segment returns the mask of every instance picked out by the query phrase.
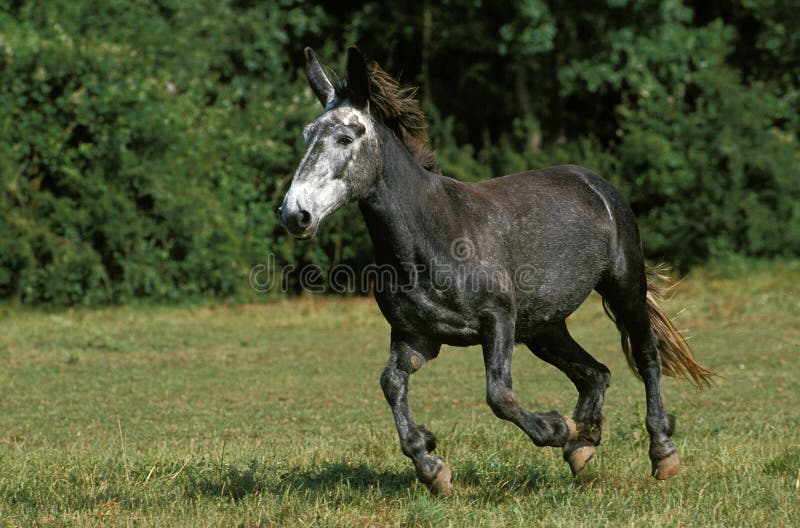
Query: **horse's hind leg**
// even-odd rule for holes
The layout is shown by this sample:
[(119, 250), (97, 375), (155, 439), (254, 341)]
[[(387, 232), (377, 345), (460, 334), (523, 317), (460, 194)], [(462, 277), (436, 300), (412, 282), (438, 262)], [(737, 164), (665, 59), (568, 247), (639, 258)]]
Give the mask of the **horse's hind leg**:
[[(622, 331), (629, 335), (631, 350), (637, 370), (645, 385), (646, 401), (646, 427), (650, 437), (649, 456), (651, 460), (653, 476), (661, 480), (671, 477), (678, 472), (679, 462), (676, 448), (669, 438), (674, 432), (675, 422), (673, 417), (665, 412), (660, 389), (661, 368), (656, 339), (652, 331), (645, 293), (630, 294), (626, 297), (619, 295), (609, 295), (605, 292), (601, 292), (616, 316), (618, 325)], [(618, 292), (626, 291), (621, 287)]]
[(674, 432), (674, 418), (665, 412), (660, 390), (661, 368), (655, 338), (650, 327), (649, 317), (645, 308), (642, 315), (625, 325), (630, 335), (632, 351), (638, 370), (644, 382), (645, 387), (647, 412), (646, 425), (650, 438), (649, 456), (652, 463), (652, 475), (661, 480), (668, 478), (677, 473), (679, 464), (676, 448), (669, 438)]
[(547, 413), (531, 413), (520, 406), (512, 390), (511, 368), (514, 339), (514, 321), (508, 316), (501, 314), (487, 314), (482, 319), (483, 326), (482, 333), (484, 362), (486, 370), (487, 402), (496, 416), (512, 422), (522, 429), (537, 446), (547, 446), (562, 447), (569, 441), (577, 438), (577, 430), (574, 421), (554, 411)]
[(610, 382), (610, 372), (606, 366), (596, 360), (571, 337), (563, 321), (536, 335), (527, 345), (536, 356), (560, 369), (573, 383), (578, 391), (579, 396), (572, 418), (577, 423), (578, 438), (569, 441), (564, 447), (564, 458), (570, 465), (573, 475), (578, 474), (593, 455), (601, 440), (602, 408), (605, 392)]
[(418, 478), (425, 484), (434, 495), (450, 496), (453, 491), (450, 471), (446, 463), (439, 457), (429, 455), (436, 448), (436, 440), (433, 434), (413, 421), (407, 399), (409, 377), (429, 359), (433, 359), (438, 355), (440, 344), (429, 342), (417, 337), (403, 336), (393, 330), (391, 340), (391, 350), (389, 359), (381, 377), (381, 385), (386, 399), (392, 410), (396, 424), (402, 451), (413, 461)]

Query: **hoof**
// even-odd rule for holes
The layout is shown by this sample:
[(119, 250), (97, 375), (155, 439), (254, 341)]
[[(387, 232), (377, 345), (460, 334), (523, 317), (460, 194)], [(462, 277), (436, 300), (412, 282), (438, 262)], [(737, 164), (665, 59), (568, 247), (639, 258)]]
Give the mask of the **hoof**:
[(595, 453), (595, 445), (585, 444), (573, 450), (565, 457), (570, 466), (574, 478), (582, 470)]
[(654, 461), (652, 464), (652, 473), (655, 478), (659, 480), (665, 480), (677, 474), (680, 466), (679, 459), (677, 452), (675, 452), (670, 455), (658, 461)]
[(578, 432), (576, 423), (571, 418), (564, 415), (563, 418), (568, 428), (569, 432), (569, 436), (566, 442), (572, 441), (578, 438)]
[(441, 497), (449, 497), (453, 494), (454, 488), (451, 481), (451, 472), (447, 464), (443, 463), (433, 480), (428, 486), (429, 490), (434, 496)]

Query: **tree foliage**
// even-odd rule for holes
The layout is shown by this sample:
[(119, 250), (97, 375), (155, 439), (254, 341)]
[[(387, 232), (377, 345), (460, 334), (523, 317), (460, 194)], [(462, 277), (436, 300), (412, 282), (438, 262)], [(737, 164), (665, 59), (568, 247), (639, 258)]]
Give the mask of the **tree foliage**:
[(619, 185), (639, 216), (646, 254), (686, 268), (729, 253), (762, 257), (800, 255), (800, 173), (798, 169), (800, 17), (791, 2), (779, 0), (694, 1), (660, 0), (592, 2), (532, 0), (318, 3), (287, 0), (266, 3), (237, 0), (219, 2), (42, 0), (10, 2), (0, 12), (0, 296), (28, 303), (93, 304), (143, 297), (168, 300), (201, 295), (232, 296), (248, 289), (248, 270), (275, 254), (275, 266), (346, 263), (359, 268), (369, 262), (369, 244), (356, 208), (349, 206), (328, 221), (314, 242), (298, 244), (285, 236), (274, 213), (303, 149), (299, 131), (319, 110), (302, 72), (302, 47), (312, 44), (331, 66), (338, 66), (345, 46), (355, 43), (404, 83), (421, 85), (422, 105), (432, 121), (431, 138), (445, 174), (471, 180), (564, 162), (582, 163)]

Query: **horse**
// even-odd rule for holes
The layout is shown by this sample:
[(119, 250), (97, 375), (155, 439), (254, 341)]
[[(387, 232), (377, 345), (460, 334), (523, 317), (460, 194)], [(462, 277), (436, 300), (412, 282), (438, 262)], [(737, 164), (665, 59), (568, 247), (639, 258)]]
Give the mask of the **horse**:
[[(631, 371), (644, 382), (652, 475), (662, 480), (677, 474), (680, 463), (672, 437), (676, 419), (665, 411), (660, 389), (660, 375), (681, 376), (703, 387), (715, 374), (697, 362), (682, 336), (658, 305), (657, 269), (645, 266), (635, 215), (618, 190), (603, 178), (581, 166), (565, 165), (511, 174), (476, 183), (463, 182), (442, 175), (427, 142), (427, 122), (414, 97), (415, 89), (403, 87), (375, 63), (367, 61), (356, 47), (348, 48), (345, 76), (328, 73), (313, 50), (305, 48), (307, 81), (325, 111), (302, 131), (306, 149), (278, 212), (285, 228), (297, 239), (310, 239), (326, 217), (350, 202), (357, 202), (372, 241), (376, 265), (389, 271), (373, 289), (378, 306), (391, 327), (389, 358), (379, 380), (394, 417), (402, 452), (412, 460), (419, 480), (435, 495), (448, 496), (454, 493), (450, 468), (442, 458), (431, 454), (438, 443), (434, 435), (413, 420), (407, 398), (409, 377), (438, 355), (442, 344), (458, 346), (481, 345), (485, 367), (487, 403), (495, 415), (520, 427), (536, 445), (561, 448), (574, 476), (584, 468), (601, 441), (603, 397), (610, 381), (610, 369), (595, 359), (571, 337), (564, 320), (595, 290), (601, 295), (606, 312), (616, 324)], [(579, 399), (570, 417), (556, 411), (532, 412), (521, 406), (512, 389), (512, 353), (515, 343), (523, 343), (538, 357), (561, 370), (575, 385)]]

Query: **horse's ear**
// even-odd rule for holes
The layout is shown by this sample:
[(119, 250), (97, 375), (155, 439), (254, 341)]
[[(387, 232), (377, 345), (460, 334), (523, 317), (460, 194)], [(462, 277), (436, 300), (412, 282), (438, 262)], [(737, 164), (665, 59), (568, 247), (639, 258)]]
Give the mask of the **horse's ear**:
[(310, 86), (321, 103), (325, 107), (334, 98), (335, 94), (334, 86), (324, 70), (316, 54), (309, 46), (305, 48), (306, 67), (307, 75)]
[(346, 71), (348, 92), (348, 97), (352, 105), (358, 108), (365, 108), (369, 99), (370, 92), (367, 66), (364, 58), (360, 50), (354, 46), (350, 46), (348, 50)]

